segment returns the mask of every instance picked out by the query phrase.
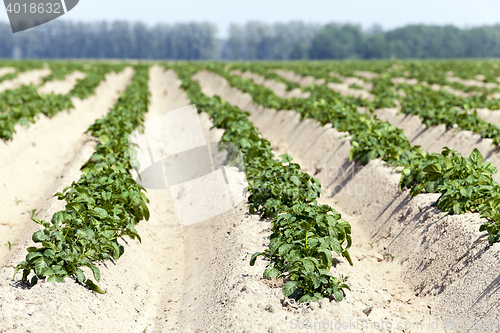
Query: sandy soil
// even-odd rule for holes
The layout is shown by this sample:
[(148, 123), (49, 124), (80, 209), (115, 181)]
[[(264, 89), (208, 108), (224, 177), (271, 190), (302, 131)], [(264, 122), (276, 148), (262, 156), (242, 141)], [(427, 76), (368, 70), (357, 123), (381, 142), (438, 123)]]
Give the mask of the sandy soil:
[(12, 73), (16, 71), (15, 68), (11, 67), (2, 67), (4, 68), (0, 68), (0, 77), (1, 77), (8, 74)]
[[(149, 221), (139, 224), (137, 228), (142, 238), (142, 244), (128, 239), (122, 240), (126, 248), (125, 254), (116, 262), (110, 261), (99, 263), (102, 274), (100, 285), (108, 291), (106, 295), (98, 295), (68, 279), (62, 284), (52, 283), (40, 283), (29, 290), (19, 282), (19, 278), (11, 280), (15, 264), (24, 259), (26, 247), (32, 244), (29, 238), (35, 228), (32, 223), (20, 237), (18, 243), (4, 260), (0, 272), (0, 332), (114, 332), (118, 329), (127, 332), (157, 331), (162, 332), (218, 332), (215, 326), (225, 325), (228, 311), (227, 296), (230, 290), (239, 295), (239, 290), (234, 289), (235, 280), (247, 280), (243, 275), (233, 276), (233, 266), (249, 267), (242, 243), (250, 235), (256, 235), (257, 247), (249, 246), (248, 253), (262, 249), (259, 228), (255, 228), (255, 218), (247, 214), (248, 208), (244, 205), (215, 218), (189, 227), (180, 228), (169, 191), (164, 190), (149, 190), (151, 217)], [(166, 72), (154, 66), (151, 70), (150, 89), (152, 93), (150, 111), (145, 120), (152, 120), (164, 112), (188, 105), (189, 101), (179, 87), (180, 83), (172, 72)], [(79, 168), (92, 153), (93, 145), (92, 141), (76, 147), (75, 158), (59, 173), (55, 183), (46, 176), (51, 188), (38, 203), (28, 206), (42, 208), (38, 216), (42, 218), (49, 218), (55, 212), (63, 208), (62, 203), (50, 198), (52, 193), (61, 189), (80, 177)], [(111, 96), (122, 92), (131, 72), (119, 76), (100, 98), (107, 97), (109, 108), (112, 104)], [(217, 141), (223, 133), (215, 129), (210, 130), (211, 123), (206, 115), (199, 115), (208, 141)], [(54, 143), (37, 142), (37, 147), (54, 147)], [(8, 200), (12, 200), (13, 194), (2, 191)], [(87, 105), (87, 109), (95, 110), (99, 107)], [(244, 253), (244, 262), (239, 263), (241, 253)], [(29, 165), (29, 161), (18, 161), (24, 165)], [(58, 164), (53, 161), (48, 169)], [(53, 118), (50, 129), (55, 128)], [(12, 142), (21, 141), (20, 136)], [(30, 130), (37, 127), (38, 121)]]
[(283, 83), (272, 80), (265, 79), (265, 78), (257, 74), (249, 72), (242, 72), (238, 70), (232, 70), (230, 73), (234, 75), (239, 75), (246, 79), (251, 79), (257, 84), (263, 85), (269, 88), (281, 96), (288, 98), (296, 97), (297, 98), (306, 98), (310, 97), (310, 93), (303, 93), (300, 89), (296, 88), (290, 91), (287, 91), (287, 86)]
[(49, 94), (51, 93), (65, 95), (69, 93), (74, 87), (77, 83), (79, 79), (83, 79), (87, 75), (79, 71), (76, 71), (70, 74), (69, 74), (62, 80), (55, 80), (47, 82), (41, 87), (37, 90), (41, 94)]
[[(457, 77), (449, 76), (448, 75), (447, 80), (451, 82), (457, 82), (462, 84), (466, 86), (470, 86), (483, 87), (489, 89), (497, 88), (499, 84), (491, 83), (487, 83), (482, 81), (474, 80), (465, 80)], [(480, 77), (478, 78), (480, 79), (484, 79), (484, 76)]]
[[(490, 263), (499, 257), (499, 244), (487, 247), (483, 235), (477, 232), (479, 220), (476, 215), (446, 216), (429, 206), (436, 195), (420, 195), (413, 199), (397, 189), (398, 175), (377, 160), (364, 167), (348, 162), (349, 138), (327, 126), (323, 127), (311, 120), (300, 122), (298, 114), (292, 111), (274, 112), (252, 104), (250, 96), (229, 87), (224, 80), (208, 72), (197, 73), (196, 78), (207, 95), (217, 93), (231, 103), (251, 112), (251, 119), (271, 142), (276, 153), (288, 152), (307, 171), (321, 179), (325, 196), (321, 201), (337, 208), (352, 225), (354, 243), (350, 252), (354, 262), (353, 268), (341, 259), (331, 271), (349, 276), (351, 290), (343, 302), (336, 303), (326, 299), (317, 303), (297, 305), (284, 299), (279, 282), (263, 280), (262, 275), (266, 262), (259, 259), (254, 267), (248, 265), (252, 253), (264, 250), (270, 233), (270, 222), (248, 214), (248, 206), (243, 204), (221, 215), (188, 227), (180, 227), (169, 190), (148, 190), (152, 218), (137, 225), (143, 244), (124, 238), (125, 253), (119, 260), (98, 263), (102, 274), (100, 285), (108, 292), (104, 295), (94, 294), (68, 278), (64, 283), (40, 283), (29, 290), (11, 277), (16, 263), (24, 259), (26, 246), (33, 244), (29, 238), (35, 227), (22, 212), (30, 208), (40, 208), (39, 217), (48, 218), (63, 206), (50, 196), (80, 177), (79, 168), (92, 152), (94, 143), (73, 127), (74, 137), (70, 156), (57, 157), (60, 143), (44, 138), (48, 132), (78, 125), (74, 120), (95, 118), (97, 113), (107, 111), (132, 74), (128, 71), (111, 78), (91, 99), (102, 101), (70, 114), (72, 120), (55, 127), (52, 122), (67, 113), (59, 114), (44, 128), (42, 119), (15, 137), (11, 144), (23, 141), (27, 154), (45, 165), (37, 179), (29, 178), (32, 169), (17, 173), (13, 166), (30, 165), (29, 159), (8, 155), (14, 165), (3, 170), (14, 179), (3, 193), (4, 210), (15, 208), (15, 182), (25, 184), (19, 194), (27, 193), (29, 184), (38, 188), (39, 199), (25, 202), (32, 194), (20, 197), (22, 209), (11, 213), (13, 227), (22, 221), (28, 226), (19, 237), (19, 241), (2, 261), (0, 272), (0, 332), (140, 332), (287, 332), (305, 329), (306, 325), (349, 332), (364, 331), (399, 332), (444, 332), (444, 319), (498, 318), (498, 310), (495, 306), (500, 298), (494, 286), (500, 269)], [(153, 121), (158, 115), (190, 104), (174, 73), (154, 66), (150, 73), (151, 105), (145, 121)], [(218, 141), (223, 132), (212, 128), (207, 115), (201, 114), (200, 119), (207, 141)], [(16, 235), (12, 229), (5, 227), (0, 234)], [(36, 138), (36, 148), (29, 145)]]
[[(500, 153), (492, 143), (492, 139), (481, 139), (480, 134), (469, 131), (460, 130), (456, 129), (447, 131), (445, 125), (440, 125), (427, 128), (417, 116), (407, 115), (399, 113), (400, 107), (394, 108), (376, 109), (375, 113), (381, 120), (386, 121), (402, 130), (409, 141), (414, 145), (418, 145), (429, 152), (441, 152), (442, 148), (446, 146), (459, 152), (464, 156), (469, 156), (473, 149), (476, 148), (482, 153), (486, 160), (500, 168)], [(497, 112), (484, 109), (480, 109), (477, 114), (486, 121), (500, 125), (500, 116)], [(306, 78), (299, 79), (288, 71), (288, 77), (298, 83), (302, 80), (311, 80)], [(500, 173), (496, 173), (493, 177), (496, 182), (500, 181)], [(366, 108), (357, 108), (361, 112), (367, 112)], [(402, 79), (397, 82), (403, 81), (407, 83), (412, 80)]]
[(379, 74), (371, 72), (365, 71), (356, 71), (355, 74), (356, 75), (363, 77), (369, 80), (373, 79), (374, 78), (379, 76)]
[[(374, 97), (368, 90), (372, 90), (372, 85), (364, 82), (364, 81), (358, 78), (350, 77), (346, 78), (334, 73), (330, 73), (333, 75), (344, 81), (343, 83), (336, 83), (330, 82), (326, 85), (331, 89), (339, 93), (343, 96), (352, 96), (356, 97), (365, 98), (371, 101)], [(313, 83), (318, 84), (316, 85), (324, 84), (324, 79), (317, 80), (312, 77), (303, 77), (291, 71), (283, 70), (275, 70), (276, 73), (282, 76), (287, 79), (297, 83), (303, 87), (307, 87)], [(365, 89), (355, 89), (348, 87), (353, 83), (358, 84)]]
[(291, 71), (281, 70), (283, 69), (279, 69), (275, 70), (275, 72), (280, 75), (289, 80), (297, 83), (302, 87), (306, 87), (312, 85), (313, 83), (317, 85), (320, 85), (325, 83), (325, 79), (316, 79), (312, 77), (304, 77)]
[(20, 237), (19, 233), (31, 222), (26, 210), (43, 206), (54, 193), (54, 184), (63, 174), (64, 169), (78, 154), (79, 148), (87, 139), (83, 134), (92, 123), (107, 112), (122, 91), (131, 75), (131, 69), (118, 75), (108, 75), (106, 80), (96, 90), (95, 95), (83, 101), (77, 98), (73, 100), (75, 107), (71, 112), (61, 111), (51, 119), (42, 114), (34, 125), (27, 127), (18, 125), (12, 141), (0, 142), (0, 159), (4, 162), (1, 166), (3, 176), (0, 181), (0, 209), (3, 213), (0, 222), (0, 259), (7, 255), (8, 249), (2, 245), (10, 241), (14, 243)]
[[(401, 267), (384, 254), (382, 247), (370, 245), (370, 236), (365, 233), (355, 214), (346, 214), (342, 216), (353, 224), (353, 239), (357, 239), (351, 252), (355, 262), (354, 268), (343, 262), (331, 271), (335, 274), (341, 273), (350, 276), (353, 291), (349, 294), (344, 302), (338, 303), (325, 300), (318, 304), (306, 305), (295, 309), (291, 306), (282, 306), (283, 301), (281, 292), (278, 288), (272, 296), (259, 284), (260, 274), (256, 271), (254, 281), (249, 287), (253, 294), (257, 294), (257, 299), (267, 300), (255, 309), (255, 304), (249, 309), (255, 295), (244, 295), (244, 299), (237, 301), (240, 309), (252, 312), (245, 324), (252, 328), (246, 331), (256, 331), (267, 323), (269, 330), (278, 332), (292, 330), (294, 323), (310, 321), (320, 322), (324, 319), (343, 322), (353, 318), (377, 322), (390, 320), (395, 323), (407, 321), (416, 322), (430, 320), (427, 299), (417, 298), (412, 291), (403, 281)], [(318, 169), (309, 164), (310, 160), (300, 158), (301, 153), (296, 150), (292, 150), (288, 144), (293, 135), (298, 136), (293, 142), (302, 142), (306, 151), (320, 149), (313, 142), (318, 139), (318, 135), (311, 136), (311, 121), (298, 122), (298, 114), (290, 112), (277, 113), (249, 103), (251, 97), (229, 87), (223, 79), (207, 72), (200, 72), (195, 77), (202, 85), (204, 92), (209, 95), (217, 94), (233, 104), (252, 112), (251, 119), (272, 143), (277, 153), (289, 152), (303, 166), (309, 166), (308, 171), (314, 174)], [(322, 202), (338, 207), (337, 198), (322, 198)], [(336, 149), (341, 149), (343, 154), (348, 155), (347, 145), (345, 138)], [(318, 124), (315, 130), (325, 131)], [(287, 114), (287, 120), (280, 118), (282, 114)], [(261, 315), (262, 307), (268, 312)], [(368, 317), (363, 310), (371, 311)], [(322, 149), (332, 145), (326, 144)], [(242, 330), (244, 326), (236, 326)], [(283, 135), (288, 136), (283, 141)]]
[[(341, 134), (328, 127), (323, 127), (311, 120), (300, 122), (297, 114), (293, 112), (274, 112), (248, 103), (251, 97), (231, 88), (222, 79), (206, 72), (196, 74), (208, 94), (216, 93), (252, 111), (252, 120), (274, 144), (283, 143), (281, 149), (289, 152), (307, 168), (321, 179), (327, 197), (335, 200), (333, 205), (345, 213), (344, 217), (353, 223), (353, 231), (360, 227), (360, 233), (366, 233), (376, 252), (386, 257), (393, 257), (393, 269), (370, 276), (374, 269), (361, 268), (361, 262), (370, 255), (362, 245), (352, 275), (356, 274), (362, 281), (363, 291), (368, 292), (373, 288), (384, 296), (391, 297), (386, 309), (389, 318), (408, 318), (417, 311), (421, 315), (427, 307), (431, 315), (431, 322), (439, 326), (438, 331), (445, 331), (444, 323), (447, 319), (454, 331), (485, 331), (478, 327), (468, 330), (463, 321), (475, 320), (476, 325), (499, 317), (497, 305), (500, 296), (495, 287), (499, 269), (490, 265), (498, 258), (500, 248), (499, 244), (488, 246), (484, 233), (477, 232), (481, 221), (476, 213), (457, 216), (448, 216), (429, 206), (438, 195), (420, 195), (412, 199), (408, 198), (407, 193), (396, 190), (399, 176), (376, 159), (363, 168), (348, 161), (348, 138), (338, 139)], [(411, 295), (419, 297), (410, 299), (404, 304), (398, 304), (394, 292), (384, 295), (385, 289), (392, 288), (411, 289)], [(341, 313), (342, 306), (352, 299), (348, 296), (346, 303), (335, 305), (332, 317)], [(396, 281), (388, 281), (396, 269), (401, 269), (395, 276)], [(309, 320), (316, 318), (316, 312), (308, 313)], [(356, 304), (357, 291), (353, 289), (352, 297)], [(349, 318), (356, 318), (357, 313), (352, 311)], [(346, 269), (339, 263), (338, 270)], [(432, 318), (439, 317), (438, 322), (434, 322)], [(360, 234), (356, 234), (359, 240), (363, 239)]]
[[(355, 84), (361, 87), (365, 90), (369, 91), (373, 89), (373, 84), (369, 82), (365, 82), (365, 81), (357, 77), (344, 77), (337, 73), (332, 72), (331, 71), (330, 76), (335, 77), (343, 81), (342, 83), (348, 87), (349, 85), (354, 84)], [(365, 77), (366, 79), (366, 76), (371, 77), (377, 77), (372, 75), (376, 73), (364, 72), (354, 72), (357, 73), (361, 73), (360, 77)]]
[(38, 85), (42, 84), (44, 77), (50, 75), (51, 72), (50, 69), (37, 69), (35, 70), (27, 71), (19, 74), (17, 77), (11, 80), (7, 80), (0, 83), (0, 92), (11, 89), (16, 89), (23, 85)]
[[(462, 98), (473, 96), (477, 94), (479, 94), (479, 92), (469, 92), (469, 93), (459, 90), (457, 90), (449, 86), (436, 84), (432, 84), (431, 89), (435, 91), (438, 91), (442, 89), (451, 94), (453, 94)], [(417, 79), (413, 78), (414, 79), (400, 78), (395, 78), (391, 79), (392, 83), (396, 85), (402, 83), (411, 85), (415, 85), (419, 83)], [(404, 97), (404, 93), (401, 95)]]
[(391, 80), (393, 84), (397, 85), (398, 84), (405, 83), (403, 84), (416, 85), (418, 82), (419, 81), (415, 78), (411, 79), (403, 78), (392, 78)]
[[(462, 98), (465, 98), (481, 94), (481, 91), (476, 91), (466, 92), (462, 90), (457, 90), (451, 87), (446, 85), (432, 84), (431, 89), (438, 91), (441, 89), (451, 94), (453, 94)], [(485, 87), (488, 89), (496, 88), (498, 86), (496, 84), (470, 80), (464, 80), (457, 78), (452, 77), (447, 79), (451, 82), (458, 82), (463, 84), (467, 86), (472, 86)], [(398, 78), (394, 78), (390, 80), (395, 84), (405, 83), (406, 84), (414, 85), (418, 83), (417, 79)], [(487, 99), (500, 99), (500, 93), (492, 93), (487, 95)], [(425, 82), (419, 82), (423, 85), (429, 85)], [(406, 95), (398, 91), (399, 94), (404, 97)]]
[(344, 81), (344, 83), (333, 83), (331, 82), (327, 84), (328, 87), (333, 90), (339, 93), (343, 96), (350, 96), (357, 97), (369, 100), (373, 100), (374, 96), (367, 91), (365, 90), (358, 89), (354, 89), (349, 87), (352, 83), (351, 84), (349, 80), (348, 81)]

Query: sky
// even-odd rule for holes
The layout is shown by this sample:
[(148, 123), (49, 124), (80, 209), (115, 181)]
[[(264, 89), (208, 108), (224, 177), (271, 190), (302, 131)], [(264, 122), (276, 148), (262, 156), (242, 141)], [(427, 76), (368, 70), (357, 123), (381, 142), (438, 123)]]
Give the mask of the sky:
[[(175, 1), (165, 0), (80, 0), (75, 8), (60, 19), (89, 22), (103, 20), (113, 21), (117, 20), (140, 21), (150, 25), (158, 23), (202, 22), (207, 21), (215, 23), (219, 28), (218, 37), (226, 38), (230, 23), (245, 23), (252, 20), (257, 20), (270, 23), (298, 20), (308, 23), (318, 23), (323, 24), (331, 22), (360, 24), (365, 30), (378, 23), (385, 30), (417, 23), (443, 25), (452, 24), (460, 28), (500, 23), (500, 0), (394, 0), (266, 0), (210, 0), (179, 0)], [(0, 9), (0, 21), (7, 21), (7, 13)]]

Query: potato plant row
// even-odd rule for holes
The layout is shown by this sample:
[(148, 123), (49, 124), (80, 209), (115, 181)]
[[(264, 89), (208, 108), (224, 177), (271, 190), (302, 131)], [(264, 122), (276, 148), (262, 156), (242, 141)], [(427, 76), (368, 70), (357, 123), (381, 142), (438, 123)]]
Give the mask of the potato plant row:
[[(391, 79), (399, 76), (388, 70), (369, 80), (374, 85), (370, 92), (376, 97), (371, 101), (360, 98), (352, 98), (350, 102), (362, 107), (375, 108), (389, 108), (396, 107), (396, 99), (401, 102), (401, 113), (418, 116), (427, 127), (443, 124), (449, 129), (455, 126), (460, 129), (474, 132), (480, 134), (482, 138), (493, 138), (493, 145), (498, 146), (500, 142), (500, 127), (484, 120), (477, 115), (475, 108), (488, 108), (494, 110), (500, 109), (500, 99), (487, 99), (487, 93), (466, 97), (461, 97), (441, 89), (435, 92), (431, 87), (420, 82), (414, 85), (404, 83), (394, 84)], [(323, 79), (327, 82), (336, 82), (341, 80), (330, 75), (331, 71), (329, 66), (320, 67), (313, 64), (291, 64), (278, 66), (279, 68), (290, 69), (301, 75), (310, 75), (318, 79)], [(401, 96), (395, 91), (402, 91), (405, 96)], [(260, 66), (254, 64), (251, 71)], [(351, 70), (347, 73), (357, 73)], [(271, 68), (277, 65), (267, 66)]]
[(63, 67), (56, 72), (58, 78), (61, 78), (75, 70), (81, 69), (86, 73), (86, 77), (79, 80), (73, 89), (67, 95), (55, 94), (39, 94), (36, 86), (30, 85), (24, 85), (17, 89), (7, 90), (0, 94), (0, 138), (4, 140), (11, 140), (15, 131), (15, 124), (28, 125), (35, 122), (35, 117), (41, 113), (50, 118), (62, 110), (70, 110), (74, 107), (70, 97), (86, 98), (94, 94), (96, 88), (105, 77), (106, 74), (112, 71), (117, 72), (123, 69), (124, 65), (103, 64), (95, 65), (87, 69), (75, 64), (71, 64)]
[(359, 113), (351, 97), (343, 97), (323, 85), (314, 86), (304, 89), (312, 94), (308, 99), (296, 98), (286, 99), (275, 95), (272, 90), (236, 75), (231, 75), (218, 64), (210, 64), (208, 69), (224, 77), (230, 85), (250, 94), (254, 102), (268, 108), (280, 110), (294, 110), (300, 113), (303, 118), (312, 118), (317, 120), (323, 125), (330, 123), (340, 132), (348, 132), (351, 137), (350, 159), (366, 164), (371, 160), (379, 157), (393, 166), (403, 167), (399, 189), (411, 188), (410, 196), (422, 193), (442, 193), (436, 203), (437, 207), (451, 214), (460, 214), (471, 211), (480, 213), (488, 221), (481, 225), (480, 231), (488, 231), (490, 245), (500, 239), (500, 185), (493, 180), (492, 176), (497, 170), (495, 166), (485, 162), (483, 157), (476, 148), (467, 159), (456, 152), (445, 147), (440, 154), (434, 153), (430, 154), (409, 142), (401, 129), (366, 114)]
[(136, 183), (130, 172), (132, 168), (129, 150), (128, 136), (137, 128), (143, 124), (143, 115), (147, 112), (149, 99), (148, 80), (148, 66), (137, 65), (131, 83), (108, 114), (89, 127), (88, 132), (98, 139), (98, 143), (92, 156), (82, 168), (83, 174), (79, 180), (55, 195), (58, 199), (66, 201), (65, 210), (55, 213), (50, 222), (39, 219), (33, 215), (32, 220), (44, 228), (34, 233), (32, 239), (39, 246), (29, 247), (25, 260), (17, 265), (14, 276), (21, 269), (23, 282), (33, 285), (43, 278), (48, 282), (62, 282), (64, 278), (71, 277), (95, 291), (101, 293), (106, 292), (86, 276), (82, 268), (88, 267), (97, 283), (100, 279), (100, 272), (95, 262), (112, 258), (117, 259), (124, 253), (124, 247), (117, 240), (123, 236), (141, 239), (134, 226), (143, 219), (149, 219), (148, 200), (144, 193), (144, 188)]
[[(316, 62), (312, 61), (302, 62), (296, 62), (284, 64), (279, 62), (269, 63), (263, 64), (268, 68), (286, 68), (303, 71), (303, 75), (310, 76), (323, 75), (324, 71), (328, 73), (333, 72), (345, 77), (357, 77), (366, 81), (372, 81), (359, 72), (371, 72), (380, 75), (385, 75), (391, 78), (400, 78), (415, 79), (419, 82), (426, 82), (430, 85), (435, 84), (451, 86), (457, 90), (470, 91), (483, 91), (496, 92), (500, 91), (498, 87), (500, 74), (500, 61), (469, 60), (439, 60), (435, 61), (427, 60), (420, 61), (416, 60), (410, 61), (392, 61), (377, 60), (375, 61), (324, 61)], [(484, 83), (484, 87), (478, 86), (469, 86), (452, 79), (450, 80), (451, 77), (459, 78), (463, 80), (472, 80)], [(337, 78), (333, 77), (331, 82), (339, 82)]]
[(270, 260), (264, 274), (264, 278), (282, 278), (287, 280), (282, 289), (285, 296), (293, 297), (300, 302), (315, 301), (328, 296), (333, 296), (337, 302), (342, 300), (348, 287), (344, 276), (334, 277), (329, 271), (332, 266), (332, 251), (345, 258), (352, 264), (348, 251), (351, 244), (351, 228), (348, 222), (341, 219), (341, 215), (327, 205), (319, 205), (316, 200), (321, 193), (321, 187), (318, 180), (300, 171), (300, 166), (292, 162), (292, 158), (286, 154), (280, 156), (280, 160), (276, 159), (269, 143), (248, 119), (249, 114), (223, 100), (219, 96), (209, 97), (203, 94), (198, 83), (190, 77), (204, 66), (199, 64), (177, 64), (171, 66), (176, 72), (188, 96), (199, 112), (206, 112), (212, 119), (215, 127), (225, 129), (221, 142), (229, 142), (238, 145), (242, 152), (247, 174), (250, 208), (250, 213), (259, 213), (263, 217), (271, 217), (272, 232), (268, 248), (264, 251), (253, 255), (249, 264), (254, 265), (257, 257), (262, 256)]
[(0, 77), (0, 82), (13, 79), (17, 77), (19, 73), (25, 72), (30, 70), (39, 69), (43, 68), (44, 63), (40, 61), (22, 61), (8, 60), (0, 61), (0, 67), (12, 67), (16, 70), (14, 72), (4, 75)]

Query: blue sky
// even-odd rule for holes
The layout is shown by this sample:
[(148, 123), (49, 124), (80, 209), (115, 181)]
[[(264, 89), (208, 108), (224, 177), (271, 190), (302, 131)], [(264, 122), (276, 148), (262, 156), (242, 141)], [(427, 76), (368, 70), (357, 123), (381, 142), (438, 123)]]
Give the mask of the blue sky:
[[(117, 20), (142, 21), (149, 24), (199, 21), (209, 21), (218, 24), (220, 37), (225, 37), (230, 23), (242, 23), (252, 20), (258, 20), (270, 23), (297, 20), (308, 22), (323, 23), (332, 22), (361, 24), (365, 29), (378, 22), (385, 30), (414, 23), (436, 24), (440, 25), (451, 24), (461, 27), (500, 23), (500, 0), (421, 0), (417, 1), (399, 0), (270, 0), (210, 0), (179, 0), (175, 1), (163, 0), (80, 0), (78, 5), (61, 19), (68, 19), (80, 21)], [(6, 11), (2, 10), (0, 20), (7, 21)]]

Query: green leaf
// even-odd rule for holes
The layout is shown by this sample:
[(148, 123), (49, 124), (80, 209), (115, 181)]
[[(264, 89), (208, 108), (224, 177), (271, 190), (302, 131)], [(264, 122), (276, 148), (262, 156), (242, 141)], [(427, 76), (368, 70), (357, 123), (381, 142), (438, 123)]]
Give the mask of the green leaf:
[(437, 182), (430, 182), (430, 181), (426, 183), (424, 189), (429, 193), (435, 193), (437, 190)]
[(35, 273), (39, 276), (41, 277), (45, 276), (44, 273), (48, 268), (47, 262), (44, 259), (44, 257), (39, 257), (41, 258), (37, 258), (34, 262)]
[(337, 289), (333, 290), (333, 295), (335, 299), (336, 302), (341, 302), (343, 300), (344, 296), (343, 292)]
[(26, 261), (30, 262), (34, 259), (38, 257), (41, 257), (42, 255), (42, 253), (38, 252), (30, 252), (26, 257)]
[(41, 229), (33, 234), (32, 239), (35, 243), (40, 243), (46, 240), (47, 240), (47, 238), (43, 231)]
[(281, 273), (278, 269), (274, 268), (270, 269), (268, 268), (264, 271), (263, 276), (263, 278), (266, 279), (273, 278), (277, 278)]
[(442, 173), (442, 169), (440, 164), (428, 164), (423, 170), (424, 172), (429, 174), (436, 173)]
[(93, 283), (90, 279), (87, 279), (85, 282), (85, 283), (89, 288), (90, 289), (95, 292), (101, 294), (106, 294), (106, 291), (97, 285)]
[(93, 275), (96, 281), (99, 282), (100, 280), (100, 271), (97, 266), (91, 265), (90, 267), (93, 273)]
[(289, 281), (283, 285), (282, 290), (284, 296), (288, 297), (293, 294), (296, 290), (298, 285), (298, 281)]
[(301, 184), (300, 179), (296, 176), (291, 176), (290, 179), (292, 182), (293, 183), (298, 186), (299, 185)]
[(475, 164), (479, 164), (483, 162), (484, 158), (482, 154), (481, 154), (477, 148), (474, 148), (474, 149), (471, 153), (469, 157), (469, 160)]
[(256, 261), (257, 257), (263, 253), (260, 252), (256, 252), (258, 253), (254, 253), (251, 258), (250, 261), (250, 266), (254, 266)]
[(75, 273), (77, 277), (77, 281), (81, 283), (83, 283), (85, 280), (85, 276), (83, 272), (80, 268), (77, 268)]
[(108, 213), (103, 209), (99, 207), (95, 207), (97, 208), (94, 208), (94, 212), (101, 218), (106, 218), (108, 215)]
[(285, 164), (290, 162), (294, 159), (287, 154), (283, 154), (278, 156), (281, 157), (282, 160), (281, 163)]

